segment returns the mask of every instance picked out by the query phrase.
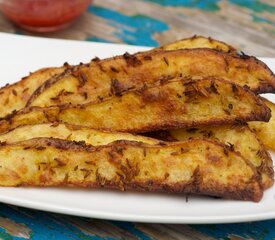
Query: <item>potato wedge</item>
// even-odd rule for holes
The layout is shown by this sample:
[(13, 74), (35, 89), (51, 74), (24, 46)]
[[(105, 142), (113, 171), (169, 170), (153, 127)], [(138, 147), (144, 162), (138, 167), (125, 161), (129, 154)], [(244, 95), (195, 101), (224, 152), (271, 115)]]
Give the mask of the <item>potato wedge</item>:
[[(64, 71), (69, 67), (74, 67), (67, 64), (62, 67), (49, 68), (41, 69), (29, 75), (29, 76), (24, 78), (20, 81), (14, 84), (4, 87), (0, 91), (0, 105), (6, 107), (0, 109), (0, 117), (3, 117), (10, 113), (14, 110), (18, 110), (24, 108), (26, 104), (30, 97), (37, 88), (47, 80), (58, 74), (63, 73), (62, 77), (66, 77)], [(211, 48), (232, 53), (230, 54), (236, 53), (236, 50), (232, 47), (223, 42), (201, 36), (193, 36), (193, 37), (180, 40), (166, 45), (159, 48), (155, 48), (149, 51), (166, 50), (174, 50), (184, 48)]]
[(132, 189), (133, 190), (200, 194), (235, 199), (241, 200), (258, 201), (262, 198), (263, 192), (260, 182), (260, 177), (254, 167), (245, 159), (233, 151), (225, 151), (226, 146), (207, 140), (192, 140), (164, 146), (152, 146), (130, 141), (120, 141), (105, 146), (95, 147), (81, 143), (49, 138), (39, 138), (0, 146), (0, 186), (18, 186), (22, 185), (35, 186), (73, 186), (94, 188), (103, 187), (124, 190)]
[(203, 48), (207, 48), (214, 49), (232, 54), (236, 54), (237, 56), (237, 50), (233, 47), (224, 42), (213, 39), (211, 37), (207, 37), (194, 35), (193, 37), (189, 38), (182, 39), (172, 43), (167, 44), (159, 48), (153, 49), (154, 50), (173, 50), (186, 49)]
[(55, 138), (73, 141), (83, 141), (87, 144), (95, 146), (102, 145), (106, 145), (115, 141), (122, 140), (126, 140), (140, 142), (152, 145), (160, 144), (161, 141), (152, 138), (125, 133), (102, 131), (82, 126), (73, 125), (65, 124), (59, 123), (61, 124), (45, 124), (29, 125), (21, 126), (10, 131), (4, 134), (0, 134), (0, 142), (4, 142), (9, 144), (20, 141), (28, 140), (34, 138), (38, 138), (42, 137), (47, 138)]
[[(265, 101), (266, 104), (271, 110), (272, 115), (270, 120), (266, 123), (262, 122), (251, 122), (249, 123), (250, 127), (256, 131), (257, 135), (264, 144), (269, 148), (273, 150), (275, 150), (275, 136), (274, 132), (275, 132), (275, 104), (268, 101)], [(196, 36), (196, 38), (192, 40), (192, 38), (186, 39), (186, 42), (184, 38), (182, 44), (181, 45), (181, 41), (169, 44), (162, 49), (168, 50), (172, 50), (183, 49), (190, 47), (188, 46), (190, 43), (191, 49), (194, 45), (207, 48), (219, 49), (225, 52), (229, 52), (232, 54), (237, 54), (237, 50), (230, 46), (222, 42), (221, 43), (218, 41), (217, 40), (211, 41), (212, 39), (207, 38), (199, 36)], [(215, 134), (219, 133), (219, 130), (215, 130)]]
[(6, 117), (0, 121), (0, 132), (2, 133), (22, 125), (24, 125), (53, 122), (60, 122), (114, 131), (142, 133), (143, 132), (170, 129), (193, 127), (215, 124), (216, 125), (228, 123), (234, 123), (242, 121), (268, 121), (270, 117), (270, 110), (262, 103), (260, 98), (256, 96), (250, 91), (239, 86), (224, 80), (212, 79), (204, 79), (195, 81), (178, 79), (178, 81), (171, 81), (150, 87), (142, 87), (141, 89), (129, 90), (126, 92), (119, 92), (117, 87), (117, 96), (112, 97), (95, 102), (81, 105), (67, 105), (44, 108), (38, 107), (30, 107), (14, 113)]
[[(275, 92), (275, 77), (265, 64), (255, 58), (244, 55), (238, 56), (210, 49), (182, 49), (184, 50), (166, 51), (155, 51), (148, 53), (139, 53), (132, 55), (127, 53), (123, 55), (103, 60), (95, 59), (89, 64), (80, 66), (64, 76), (62, 74), (58, 77), (48, 80), (37, 89), (28, 101), (27, 106), (39, 106), (43, 107), (47, 106), (58, 105), (63, 103), (82, 104), (94, 101), (99, 97), (107, 97), (114, 81), (117, 87), (126, 91), (144, 84), (148, 84), (153, 83), (162, 79), (163, 81), (177, 77), (191, 77), (194, 79), (206, 77), (214, 77), (223, 78), (243, 86), (247, 86), (256, 93), (267, 92)], [(113, 94), (117, 94), (114, 90)]]
[(170, 130), (169, 132), (173, 139), (179, 141), (187, 140), (193, 138), (207, 138), (219, 141), (227, 145), (236, 151), (241, 153), (242, 156), (250, 161), (258, 170), (262, 176), (264, 188), (266, 189), (270, 187), (274, 184), (274, 175), (273, 162), (271, 156), (258, 139), (255, 133), (249, 129), (248, 125), (225, 125), (223, 126), (211, 126), (196, 128), (188, 129), (184, 129)]
[(275, 104), (271, 102), (266, 99), (262, 98), (263, 101), (271, 110), (272, 115), (268, 123), (260, 122), (249, 122), (249, 124), (250, 128), (254, 130), (259, 138), (263, 143), (265, 146), (273, 150), (275, 150)]
[(0, 109), (0, 117), (3, 117), (15, 110), (18, 110), (24, 108), (28, 100), (35, 90), (43, 83), (50, 78), (57, 74), (59, 74), (64, 71), (65, 67), (59, 68), (47, 68), (41, 69), (33, 73), (26, 77), (22, 78), (22, 80), (18, 82), (4, 87), (0, 89), (0, 106), (2, 106)]
[[(209, 138), (226, 144), (235, 151), (239, 152), (242, 156), (250, 161), (258, 170), (261, 174), (264, 188), (266, 189), (272, 186), (274, 182), (274, 176), (273, 163), (270, 155), (258, 140), (254, 132), (251, 131), (247, 125), (227, 125), (223, 126), (211, 126), (198, 128), (170, 130), (162, 140), (167, 140), (167, 134), (170, 134), (174, 141), (184, 141), (193, 138)], [(19, 127), (4, 134), (0, 134), (0, 142), (11, 143), (28, 140), (34, 138), (55, 138), (73, 141), (83, 141), (87, 144), (95, 146), (108, 144), (118, 140), (124, 140), (140, 142), (152, 145), (161, 144), (158, 140), (151, 138), (125, 133), (100, 131), (86, 127), (66, 124), (39, 124), (35, 125), (28, 125)]]

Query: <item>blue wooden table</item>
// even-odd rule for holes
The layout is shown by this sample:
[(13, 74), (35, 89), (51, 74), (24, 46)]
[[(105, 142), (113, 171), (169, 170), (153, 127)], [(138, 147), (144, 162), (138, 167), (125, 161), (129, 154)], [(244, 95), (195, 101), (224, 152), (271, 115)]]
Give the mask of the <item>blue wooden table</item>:
[[(223, 40), (253, 55), (275, 57), (275, 0), (177, 0), (94, 0), (88, 11), (74, 24), (69, 28), (60, 32), (42, 35), (47, 37), (130, 44), (151, 46), (155, 46), (196, 34), (204, 35)], [(207, 239), (228, 239), (232, 240), (249, 239), (261, 239), (268, 240), (275, 239), (275, 220), (250, 223), (210, 225), (183, 225), (149, 224), (110, 221), (82, 218), (44, 212), (0, 204), (0, 239), (124, 239)], [(0, 14), (0, 31), (20, 34), (33, 35), (17, 28)]]

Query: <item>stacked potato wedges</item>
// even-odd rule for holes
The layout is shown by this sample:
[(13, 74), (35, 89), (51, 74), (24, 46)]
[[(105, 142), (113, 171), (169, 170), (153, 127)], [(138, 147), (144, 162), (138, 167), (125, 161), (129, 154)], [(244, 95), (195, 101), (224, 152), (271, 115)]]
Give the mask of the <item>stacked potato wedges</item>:
[(38, 70), (18, 82), (0, 89), (0, 186), (62, 186), (101, 187), (128, 190), (153, 191), (192, 194), (200, 194), (239, 200), (260, 201), (264, 190), (272, 186), (274, 182), (273, 162), (266, 148), (274, 149), (275, 109), (274, 104), (257, 95), (261, 93), (275, 93), (275, 76), (265, 64), (254, 57), (248, 56), (223, 42), (200, 36), (194, 36), (149, 51), (123, 55), (105, 59), (94, 58), (90, 63), (73, 66), (65, 63), (63, 67)]

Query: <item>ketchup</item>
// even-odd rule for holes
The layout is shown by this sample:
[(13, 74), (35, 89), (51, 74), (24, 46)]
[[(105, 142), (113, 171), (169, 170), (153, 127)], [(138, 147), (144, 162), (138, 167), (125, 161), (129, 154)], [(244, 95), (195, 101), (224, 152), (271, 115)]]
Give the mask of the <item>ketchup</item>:
[(1, 5), (2, 12), (11, 20), (20, 26), (28, 30), (39, 32), (52, 31), (65, 27), (67, 25), (84, 12), (90, 4), (91, 0), (6, 0)]

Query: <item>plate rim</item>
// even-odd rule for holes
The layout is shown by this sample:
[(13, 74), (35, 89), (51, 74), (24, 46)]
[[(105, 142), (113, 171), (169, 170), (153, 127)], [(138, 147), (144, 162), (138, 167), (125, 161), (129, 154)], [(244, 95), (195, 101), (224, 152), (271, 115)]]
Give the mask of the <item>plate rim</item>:
[(54, 213), (68, 215), (106, 220), (125, 221), (130, 222), (151, 223), (174, 224), (214, 224), (235, 223), (239, 223), (243, 222), (269, 220), (275, 219), (275, 210), (269, 212), (253, 214), (238, 215), (226, 216), (218, 216), (204, 217), (198, 216), (194, 217), (170, 216), (155, 216), (145, 215), (127, 214), (109, 213), (100, 211), (90, 210), (87, 211), (82, 209), (74, 208), (62, 207), (51, 204), (42, 203), (42, 204), (36, 201), (24, 200), (17, 200), (11, 197), (6, 197), (0, 196), (0, 202), (21, 207)]

